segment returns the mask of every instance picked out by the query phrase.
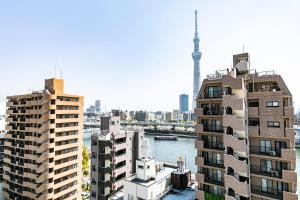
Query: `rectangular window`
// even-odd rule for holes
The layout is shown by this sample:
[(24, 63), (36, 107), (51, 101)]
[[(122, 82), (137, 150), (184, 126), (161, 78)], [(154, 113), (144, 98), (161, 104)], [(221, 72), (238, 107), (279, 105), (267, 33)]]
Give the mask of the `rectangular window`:
[(280, 128), (280, 122), (272, 121), (268, 121), (267, 124), (268, 127)]
[(266, 103), (267, 107), (279, 107), (279, 101), (269, 101)]

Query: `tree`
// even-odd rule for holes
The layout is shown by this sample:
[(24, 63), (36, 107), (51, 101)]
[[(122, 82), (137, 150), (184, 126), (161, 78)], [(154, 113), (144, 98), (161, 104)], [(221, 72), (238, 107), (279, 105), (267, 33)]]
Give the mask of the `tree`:
[(83, 174), (86, 176), (88, 176), (89, 172), (90, 162), (90, 158), (89, 151), (85, 145), (83, 147), (82, 158), (83, 156), (82, 165), (83, 167), (82, 171), (83, 169)]

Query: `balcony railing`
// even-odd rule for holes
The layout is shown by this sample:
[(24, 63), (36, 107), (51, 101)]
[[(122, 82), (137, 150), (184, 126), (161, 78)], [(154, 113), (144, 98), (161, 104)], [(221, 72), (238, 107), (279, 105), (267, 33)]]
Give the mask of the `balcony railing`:
[(203, 130), (207, 132), (218, 132), (223, 133), (223, 126), (219, 125), (203, 125)]
[(225, 178), (216, 176), (212, 175), (214, 176), (204, 174), (204, 181), (208, 183), (210, 183), (216, 185), (224, 186), (224, 179)]
[(281, 153), (281, 149), (276, 148), (272, 147), (260, 146), (250, 146), (250, 153), (255, 154), (262, 155), (273, 156), (280, 157)]
[(222, 168), (224, 168), (224, 160), (212, 159), (204, 159), (204, 164), (210, 166)]
[(213, 149), (220, 150), (224, 150), (225, 148), (223, 143), (209, 141), (205, 141), (204, 139), (204, 148)]
[(252, 193), (260, 195), (269, 197), (275, 199), (283, 199), (283, 191), (277, 190), (271, 187), (265, 187), (253, 185), (251, 185), (251, 191)]
[(221, 98), (222, 98), (222, 90), (217, 90), (215, 91), (209, 92), (205, 92), (204, 95), (205, 100), (206, 99)]
[(274, 177), (281, 178), (282, 176), (282, 168), (281, 170), (279, 169), (262, 166), (259, 166), (251, 165), (250, 168), (251, 173), (260, 175)]
[(223, 114), (222, 111), (221, 107), (213, 107), (211, 108), (203, 108), (203, 115), (221, 115)]

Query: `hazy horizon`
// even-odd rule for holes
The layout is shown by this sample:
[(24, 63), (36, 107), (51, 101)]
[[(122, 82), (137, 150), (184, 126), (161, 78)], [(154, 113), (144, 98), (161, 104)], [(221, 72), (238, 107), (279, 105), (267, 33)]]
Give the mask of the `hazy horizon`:
[(0, 96), (6, 96), (27, 93), (33, 90), (44, 89), (44, 79), (54, 77), (56, 68), (56, 76), (60, 78), (60, 70), (65, 81), (65, 89), (67, 93), (85, 96), (85, 108), (97, 99), (101, 99), (102, 110), (114, 108), (126, 110), (134, 110), (169, 111), (179, 108), (179, 95), (184, 93), (189, 95), (189, 105), (191, 110), (191, 103), (193, 84), (193, 61), (191, 55), (193, 51), (194, 21), (194, 10), (198, 10), (198, 24), (202, 57), (200, 63), (201, 79), (219, 69), (225, 69), (231, 66), (233, 54), (240, 53), (244, 50), (250, 53), (251, 67), (261, 71), (273, 70), (281, 75), (292, 93), (296, 108), (300, 107), (300, 94), (297, 90), (300, 69), (297, 67), (300, 48), (300, 27), (298, 22), (300, 18), (300, 2), (295, 0), (285, 1), (274, 0), (258, 1), (199, 1), (195, 0), (188, 3), (184, 1), (139, 1), (135, 0), (123, 1), (62, 1), (57, 0), (46, 2), (29, 0), (24, 2), (10, 1), (0, 3), (0, 24), (2, 28), (0, 35), (0, 49), (1, 83)]

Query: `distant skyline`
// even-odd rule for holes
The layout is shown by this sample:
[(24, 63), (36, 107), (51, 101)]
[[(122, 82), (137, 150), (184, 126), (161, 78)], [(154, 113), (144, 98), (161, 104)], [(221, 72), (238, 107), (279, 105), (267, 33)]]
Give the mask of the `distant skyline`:
[[(56, 76), (60, 78), (60, 70), (65, 81), (65, 92), (85, 96), (85, 107), (95, 103), (95, 99), (101, 99), (102, 111), (108, 111), (113, 108), (128, 110), (155, 110), (170, 111), (179, 107), (178, 95), (184, 93), (192, 97), (193, 83), (193, 60), (191, 56), (193, 49), (194, 25), (194, 10), (198, 10), (198, 29), (200, 40), (201, 62), (201, 80), (216, 70), (232, 67), (232, 54), (241, 53), (244, 45), (244, 51), (250, 53), (251, 67), (261, 71), (273, 70), (282, 76), (292, 92), (296, 109), (300, 107), (300, 93), (298, 89), (300, 69), (297, 65), (300, 51), (300, 38), (299, 14), (300, 1), (295, 0), (283, 1), (279, 0), (227, 1), (172, 1), (140, 1), (136, 0), (122, 1), (81, 1), (71, 0), (61, 1), (57, 0), (47, 1), (27, 0), (29, 1), (1, 1), (0, 6), (0, 66), (1, 72), (0, 85), (0, 96), (4, 96), (27, 93), (33, 90), (43, 89), (44, 79), (54, 77), (56, 64)], [(192, 98), (188, 101), (191, 106)]]

